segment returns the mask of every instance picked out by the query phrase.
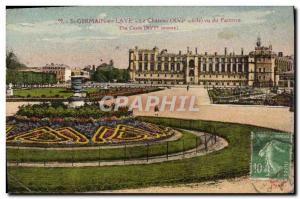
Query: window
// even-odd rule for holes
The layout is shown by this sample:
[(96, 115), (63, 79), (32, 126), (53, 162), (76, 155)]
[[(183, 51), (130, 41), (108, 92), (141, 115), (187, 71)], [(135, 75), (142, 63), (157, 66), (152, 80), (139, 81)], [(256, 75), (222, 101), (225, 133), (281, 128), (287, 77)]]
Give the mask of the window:
[(222, 64), (222, 67), (221, 72), (225, 72), (225, 64)]
[(144, 63), (144, 70), (148, 70), (148, 63), (146, 63), (148, 62)]
[(139, 66), (138, 71), (142, 71), (142, 63), (139, 63)]
[(206, 64), (203, 64), (203, 71), (206, 72)]
[(151, 54), (151, 61), (154, 61), (154, 54)]
[(244, 67), (245, 72), (248, 72), (248, 64), (245, 64)]
[(215, 71), (218, 72), (219, 72), (219, 64), (215, 64)]
[(151, 63), (150, 66), (150, 71), (154, 71), (154, 63)]
[(139, 57), (140, 62), (142, 59), (142, 54), (140, 52)]
[(209, 72), (212, 72), (213, 70), (213, 65), (211, 64), (209, 64)]
[(168, 68), (168, 63), (165, 63), (164, 66), (165, 71), (166, 71), (170, 70)]
[(239, 64), (238, 67), (238, 72), (242, 72), (242, 64)]
[(231, 72), (231, 65), (229, 64), (227, 64), (227, 72)]
[(180, 63), (177, 63), (177, 71), (180, 71)]
[(174, 63), (171, 63), (171, 71), (174, 71), (175, 70), (175, 66)]
[(159, 68), (157, 68), (159, 72), (160, 70), (161, 72), (161, 63), (158, 63), (157, 67)]
[(144, 60), (148, 60), (148, 54), (144, 54)]

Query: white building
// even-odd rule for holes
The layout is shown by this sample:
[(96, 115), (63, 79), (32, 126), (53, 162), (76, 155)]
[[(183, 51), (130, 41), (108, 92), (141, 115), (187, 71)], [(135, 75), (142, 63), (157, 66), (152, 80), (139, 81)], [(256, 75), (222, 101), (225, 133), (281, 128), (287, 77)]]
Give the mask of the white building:
[(71, 70), (69, 66), (62, 64), (56, 64), (52, 63), (50, 64), (45, 65), (47, 66), (42, 67), (42, 72), (48, 73), (52, 73), (56, 75), (56, 77), (57, 81), (62, 82), (67, 82), (71, 80)]

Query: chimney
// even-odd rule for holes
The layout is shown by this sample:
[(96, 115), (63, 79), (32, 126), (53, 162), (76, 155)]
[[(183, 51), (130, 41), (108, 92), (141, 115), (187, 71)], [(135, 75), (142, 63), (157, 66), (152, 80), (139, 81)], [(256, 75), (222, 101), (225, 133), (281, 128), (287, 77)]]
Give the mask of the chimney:
[(225, 46), (224, 52), (226, 56), (227, 54), (227, 48)]
[(214, 54), (216, 57), (217, 53), (217, 52), (215, 52)]
[(197, 50), (197, 46), (195, 49), (195, 54), (198, 54)]
[(181, 50), (179, 50), (179, 55), (181, 55)]
[(205, 56), (206, 55), (209, 53), (205, 52)]
[(241, 49), (241, 55), (245, 54), (244, 53), (244, 51), (242, 47)]
[(187, 53), (189, 53), (189, 47), (187, 47)]
[(283, 57), (283, 52), (278, 52), (278, 57)]

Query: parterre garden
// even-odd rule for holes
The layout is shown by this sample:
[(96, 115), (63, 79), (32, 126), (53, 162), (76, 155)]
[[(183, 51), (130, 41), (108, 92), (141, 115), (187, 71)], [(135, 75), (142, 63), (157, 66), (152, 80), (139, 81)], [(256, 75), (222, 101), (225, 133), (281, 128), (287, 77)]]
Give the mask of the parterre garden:
[(133, 119), (120, 120), (106, 121), (99, 124), (94, 124), (95, 128), (90, 128), (90, 125), (86, 126), (82, 123), (79, 127), (76, 124), (68, 126), (64, 123), (54, 123), (49, 126), (45, 126), (37, 121), (35, 122), (12, 122), (7, 126), (6, 133), (6, 141), (8, 145), (29, 146), (42, 146), (46, 147), (61, 146), (93, 145), (98, 144), (123, 144), (141, 142), (149, 142), (167, 138), (172, 136), (175, 131), (169, 127), (160, 126), (145, 122), (136, 121)]
[(144, 117), (136, 119), (142, 122), (165, 126), (172, 128), (181, 128), (208, 132), (223, 137), (229, 142), (229, 146), (222, 150), (211, 153), (207, 155), (188, 159), (143, 165), (132, 165), (114, 166), (92, 167), (50, 168), (20, 167), (8, 167), (8, 192), (47, 193), (51, 192), (62, 193), (89, 192), (129, 188), (135, 188), (151, 186), (172, 185), (179, 183), (186, 183), (235, 177), (241, 176), (249, 174), (250, 153), (250, 135), (251, 131), (278, 131), (270, 129), (248, 125), (218, 122), (209, 121), (191, 120), (168, 118), (159, 118)]

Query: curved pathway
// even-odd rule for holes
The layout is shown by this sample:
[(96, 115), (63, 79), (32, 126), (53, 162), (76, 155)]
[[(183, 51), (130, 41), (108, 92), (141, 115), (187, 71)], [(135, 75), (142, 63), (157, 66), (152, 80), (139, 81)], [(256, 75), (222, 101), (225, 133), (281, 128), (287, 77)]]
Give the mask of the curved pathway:
[[(207, 149), (206, 151), (204, 146), (206, 145), (202, 144), (195, 148), (185, 151), (176, 153), (168, 154), (168, 158), (166, 155), (149, 157), (148, 161), (146, 158), (128, 160), (124, 161), (125, 160), (107, 161), (100, 161), (78, 162), (71, 162), (67, 163), (61, 162), (24, 162), (20, 163), (12, 162), (7, 162), (7, 166), (33, 167), (97, 167), (102, 166), (125, 165), (148, 164), (163, 162), (167, 161), (180, 160), (205, 155), (212, 152), (220, 150), (228, 146), (228, 142), (223, 138), (217, 136), (216, 143), (212, 143), (212, 141), (208, 142)], [(185, 130), (190, 132), (200, 137), (202, 143), (204, 143), (203, 135), (208, 135), (207, 133)]]

